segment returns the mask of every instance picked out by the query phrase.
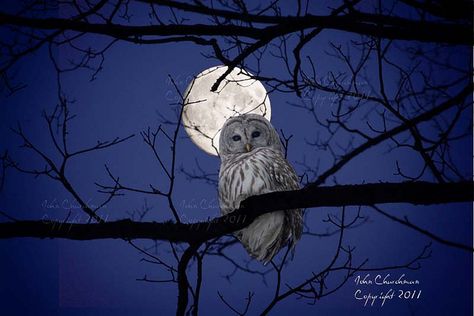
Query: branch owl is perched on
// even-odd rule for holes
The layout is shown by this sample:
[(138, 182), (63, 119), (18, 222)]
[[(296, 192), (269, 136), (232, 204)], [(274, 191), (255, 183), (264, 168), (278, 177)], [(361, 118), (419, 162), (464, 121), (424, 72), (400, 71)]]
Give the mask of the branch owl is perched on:
[[(221, 161), (219, 176), (219, 201), (222, 215), (227, 214), (239, 208), (241, 202), (250, 196), (273, 192), (299, 189), (298, 177), (292, 167), (284, 157), (279, 137), (272, 125), (263, 116), (255, 114), (247, 114), (230, 118), (226, 121), (221, 131), (219, 145), (219, 153)], [(259, 217), (249, 226), (235, 233), (238, 238), (251, 256), (265, 263), (271, 260), (281, 248), (289, 242), (292, 248), (301, 235), (302, 229), (302, 211), (298, 210), (279, 211), (265, 214)]]

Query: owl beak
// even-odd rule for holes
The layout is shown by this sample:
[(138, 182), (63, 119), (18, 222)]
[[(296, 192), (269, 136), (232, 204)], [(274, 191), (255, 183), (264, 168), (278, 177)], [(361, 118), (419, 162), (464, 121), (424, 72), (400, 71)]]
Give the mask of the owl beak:
[(253, 149), (252, 148), (251, 144), (247, 143), (246, 145), (245, 143), (245, 148), (247, 152), (249, 152)]

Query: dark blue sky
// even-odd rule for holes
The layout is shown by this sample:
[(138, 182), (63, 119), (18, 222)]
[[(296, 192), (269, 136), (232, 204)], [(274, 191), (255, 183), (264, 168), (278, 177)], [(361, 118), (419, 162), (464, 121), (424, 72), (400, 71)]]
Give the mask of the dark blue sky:
[[(69, 108), (77, 116), (70, 124), (69, 145), (74, 150), (105, 140), (136, 134), (131, 140), (108, 149), (84, 155), (71, 160), (67, 174), (81, 196), (93, 206), (101, 203), (106, 196), (97, 192), (95, 182), (110, 184), (104, 164), (127, 185), (146, 188), (149, 183), (166, 188), (167, 181), (139, 133), (149, 127), (156, 128), (160, 122), (158, 112), (167, 117), (174, 118), (177, 93), (167, 77), (172, 76), (182, 91), (193, 76), (218, 62), (201, 56), (207, 50), (191, 44), (137, 45), (118, 43), (107, 52), (104, 67), (95, 80), (90, 81), (90, 71), (75, 71), (62, 76), (63, 90), (75, 102)], [(177, 290), (175, 284), (136, 282), (146, 274), (150, 278), (167, 278), (167, 272), (158, 266), (141, 261), (143, 255), (122, 240), (76, 241), (25, 239), (0, 240), (0, 307), (4, 315), (165, 315), (175, 313)], [(389, 272), (394, 279), (405, 273), (407, 279), (420, 281), (418, 286), (394, 286), (397, 294), (399, 289), (422, 292), (419, 300), (395, 299), (382, 306), (366, 307), (353, 296), (357, 289), (375, 293), (390, 290), (390, 286), (357, 286), (353, 276), (342, 289), (312, 305), (293, 296), (277, 305), (272, 315), (327, 315), (469, 315), (472, 311), (472, 254), (433, 242), (431, 257), (422, 261), (420, 270), (403, 269), (379, 273), (384, 276)], [(25, 89), (9, 97), (2, 97), (0, 105), (0, 151), (7, 149), (14, 158), (25, 166), (42, 168), (45, 164), (29, 151), (18, 147), (20, 139), (9, 130), (20, 123), (31, 140), (56, 159), (60, 159), (50, 140), (45, 121), (41, 117), (42, 110), (51, 111), (57, 103), (56, 76), (45, 48), (19, 62), (17, 78), (28, 85)], [(403, 264), (413, 259), (430, 240), (416, 232), (386, 219), (368, 208), (362, 208), (362, 215), (370, 217), (368, 222), (347, 232), (345, 244), (354, 247), (354, 265), (360, 264), (368, 258), (368, 266), (389, 266)], [(77, 209), (77, 203), (59, 184), (45, 177), (36, 178), (8, 170), (5, 188), (0, 194), (0, 209), (18, 219), (48, 219), (63, 220), (70, 210), (73, 221), (83, 223), (88, 217)], [(250, 308), (250, 315), (258, 313), (272, 298), (275, 281), (273, 271), (266, 275), (266, 285), (260, 276), (239, 271), (229, 280), (225, 278), (234, 268), (223, 258), (207, 256), (205, 260), (200, 308), (204, 316), (229, 314), (229, 309), (218, 299), (217, 290), (235, 307), (243, 309), (248, 291), (255, 293)], [(303, 162), (324, 172), (333, 164), (330, 152), (307, 144), (325, 135), (326, 130), (317, 125), (307, 111), (289, 105), (308, 101), (290, 93), (273, 92), (270, 96), (272, 107), (272, 124), (292, 137), (288, 158), (300, 175), (306, 171)], [(417, 154), (403, 149), (389, 151), (393, 143), (385, 142), (354, 159), (337, 174), (337, 182), (343, 184), (404, 181), (396, 172), (396, 160), (403, 167), (403, 171), (416, 173), (423, 163)], [(472, 206), (469, 202), (437, 206), (385, 205), (380, 207), (398, 216), (408, 215), (411, 221), (450, 240), (472, 245)], [(332, 258), (338, 235), (328, 237), (304, 236), (297, 246), (295, 257), (285, 269), (284, 282), (292, 285), (303, 281), (326, 266)], [(198, 181), (189, 181), (183, 173), (178, 172), (174, 200), (182, 220), (190, 222), (219, 216), (216, 187)], [(115, 199), (100, 214), (108, 220), (127, 218), (131, 210), (140, 209), (145, 202), (152, 207), (144, 221), (172, 219), (165, 198), (128, 193)], [(345, 45), (358, 36), (327, 30), (303, 51), (317, 62), (318, 75), (324, 77), (330, 72), (344, 71), (340, 61), (328, 55), (328, 40)], [(219, 160), (200, 151), (181, 130), (177, 147), (177, 165), (191, 171), (196, 168), (196, 160), (208, 172), (218, 172)], [(472, 176), (472, 135), (452, 143), (452, 159), (464, 175)], [(328, 214), (340, 214), (340, 208), (319, 208), (307, 211), (305, 221), (313, 232), (323, 233), (332, 226), (324, 221)], [(467, 69), (472, 65), (471, 52), (466, 48), (452, 47), (444, 50), (460, 68)], [(267, 52), (262, 67), (262, 75), (283, 76), (287, 73), (282, 62)], [(330, 94), (317, 92), (312, 98), (317, 102), (321, 117), (328, 117), (333, 109)], [(227, 253), (238, 262), (244, 264), (249, 257), (239, 244)], [(391, 57), (402, 66), (408, 66), (412, 61), (395, 46)], [(395, 71), (386, 70), (387, 88), (393, 96), (397, 81)], [(368, 81), (360, 84), (369, 93), (374, 93), (367, 82), (376, 83), (375, 69), (369, 67), (366, 74)], [(158, 255), (172, 263), (169, 245), (158, 242)], [(434, 80), (448, 80), (457, 74), (439, 69), (432, 74)], [(65, 48), (54, 51), (62, 62), (74, 57), (74, 53)], [(472, 116), (472, 107), (463, 116), (456, 128), (465, 129)], [(105, 38), (86, 37), (81, 44), (104, 45)], [(161, 141), (159, 149), (169, 163), (169, 145)], [(368, 115), (375, 127), (381, 127), (376, 111)], [(347, 144), (347, 135), (337, 134), (334, 144)], [(356, 216), (358, 208), (350, 207), (345, 210), (348, 217)], [(366, 125), (362, 110), (356, 128)], [(153, 241), (139, 240), (137, 245), (154, 246)], [(250, 268), (261, 269), (260, 263), (252, 262)], [(336, 284), (343, 274), (329, 279)], [(423, 180), (434, 181), (428, 172)], [(326, 184), (333, 184), (335, 179), (329, 179)], [(256, 63), (249, 61), (250, 70)], [(194, 280), (194, 265), (190, 278)], [(363, 141), (355, 138), (355, 145)], [(414, 86), (423, 84), (414, 80)], [(173, 126), (165, 126), (169, 132)]]

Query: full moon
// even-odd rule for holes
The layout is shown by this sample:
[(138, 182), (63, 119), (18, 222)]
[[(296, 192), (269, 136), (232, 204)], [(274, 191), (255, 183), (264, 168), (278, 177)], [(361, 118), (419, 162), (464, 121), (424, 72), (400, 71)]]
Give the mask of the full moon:
[(211, 91), (211, 86), (228, 70), (227, 66), (217, 66), (205, 70), (196, 76), (194, 80), (188, 86), (184, 94), (185, 99), (182, 119), (185, 130), (192, 140), (199, 148), (212, 155), (218, 155), (219, 139), (221, 129), (226, 120), (231, 117), (249, 113), (260, 114), (270, 121), (271, 115), (271, 110), (270, 101), (266, 91), (262, 83), (257, 80), (251, 78), (251, 74), (245, 70), (235, 67), (225, 78), (220, 84), (216, 92)]

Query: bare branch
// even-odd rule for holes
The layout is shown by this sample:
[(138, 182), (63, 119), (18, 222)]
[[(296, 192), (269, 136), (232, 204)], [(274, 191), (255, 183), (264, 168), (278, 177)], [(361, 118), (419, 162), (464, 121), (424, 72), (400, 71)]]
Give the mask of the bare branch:
[(207, 222), (200, 222), (189, 224), (167, 222), (163, 223), (149, 222), (134, 222), (127, 219), (114, 222), (105, 222), (98, 224), (76, 224), (58, 225), (54, 222), (28, 221), (21, 221), (13, 223), (0, 223), (0, 238), (26, 237), (53, 238), (64, 238), (78, 240), (85, 240), (109, 238), (136, 239), (143, 238), (147, 239), (194, 243), (198, 241), (204, 241), (225, 235), (248, 226), (255, 218), (266, 213), (282, 210), (326, 206), (371, 205), (383, 203), (410, 203), (418, 205), (424, 205), (455, 202), (468, 202), (473, 200), (473, 182), (447, 183), (406, 182), (402, 183), (386, 183), (355, 185), (343, 185), (328, 187), (310, 187), (296, 191), (289, 191), (275, 192), (251, 197), (242, 202), (240, 209), (226, 215)]

